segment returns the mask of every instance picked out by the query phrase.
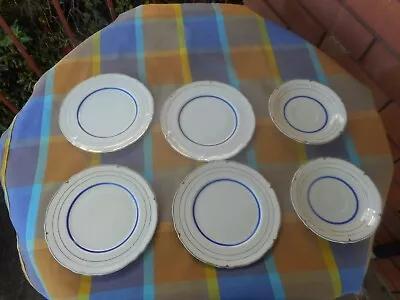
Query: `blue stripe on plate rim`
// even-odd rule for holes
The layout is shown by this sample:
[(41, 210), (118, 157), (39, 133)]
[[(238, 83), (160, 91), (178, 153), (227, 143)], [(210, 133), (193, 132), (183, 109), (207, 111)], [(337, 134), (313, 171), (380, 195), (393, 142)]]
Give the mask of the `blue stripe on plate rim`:
[[(237, 246), (242, 244), (248, 241), (256, 232), (260, 224), (261, 220), (261, 210), (259, 201), (254, 192), (245, 184), (239, 181), (233, 179), (227, 178), (222, 178), (214, 180), (213, 180), (204, 185), (197, 193), (194, 200), (192, 210), (192, 216), (196, 227), (204, 238), (205, 238), (209, 241), (217, 245), (222, 246), (228, 247), (231, 246)], [(229, 243), (221, 243), (212, 239), (205, 234), (200, 228), (197, 222), (195, 215), (195, 207), (198, 197), (203, 190), (210, 185), (218, 182), (222, 182), (223, 181), (227, 181), (235, 183), (240, 185), (243, 187), (251, 194), (257, 205), (258, 215), (257, 223), (255, 227), (248, 237), (242, 241), (235, 243), (227, 244)]]
[[(181, 108), (178, 115), (178, 125), (180, 130), (185, 137), (186, 138), (193, 143), (202, 146), (211, 147), (220, 145), (224, 143), (230, 139), (235, 133), (237, 131), (238, 123), (238, 116), (236, 111), (232, 104), (230, 103), (226, 100), (217, 96), (211, 95), (201, 95), (193, 98), (192, 98), (185, 103)], [(213, 144), (202, 144), (195, 141), (189, 138), (184, 132), (181, 126), (180, 121), (181, 114), (185, 106), (189, 104), (191, 102), (200, 98), (206, 98), (204, 97), (208, 97), (216, 99), (228, 105), (231, 110), (233, 111), (235, 118), (235, 126), (233, 132), (223, 141), (219, 143)]]
[[(309, 134), (318, 132), (324, 129), (326, 126), (327, 125), (329, 116), (327, 110), (322, 103), (318, 100), (314, 98), (309, 96), (299, 95), (300, 96), (295, 96), (287, 100), (285, 104), (284, 105), (283, 111), (284, 117), (287, 123), (294, 129), (300, 132)], [(293, 125), (288, 119), (286, 113), (287, 105), (294, 100), (300, 98), (306, 98), (316, 102), (318, 104), (323, 108), (325, 115), (325, 120), (323, 125), (319, 128), (315, 130), (309, 131), (302, 130)]]
[[(110, 252), (118, 248), (124, 244), (133, 234), (136, 229), (138, 223), (139, 217), (139, 210), (137, 201), (133, 194), (125, 187), (119, 184), (110, 182), (102, 182), (91, 185), (83, 190), (77, 195), (69, 206), (66, 218), (66, 225), (68, 234), (70, 238), (76, 246), (85, 251), (91, 253), (103, 253)], [(80, 245), (74, 238), (71, 233), (69, 223), (70, 214), (73, 206), (81, 195), (90, 189), (101, 185), (113, 185), (123, 189), (129, 193), (135, 204), (136, 208), (136, 220), (134, 225), (131, 231), (127, 237), (121, 242), (117, 245), (111, 248), (103, 250), (94, 250), (88, 249)]]
[[(354, 219), (358, 212), (359, 208), (359, 200), (357, 195), (353, 188), (344, 180), (336, 176), (320, 176), (312, 181), (307, 190), (307, 200), (310, 207), (315, 215), (320, 219), (330, 224), (335, 225), (342, 225), (346, 224), (350, 222)], [(342, 221), (332, 221), (325, 218), (318, 214), (314, 207), (312, 206), (310, 198), (310, 192), (313, 185), (317, 182), (324, 179), (332, 179), (337, 180), (346, 185), (351, 191), (353, 195), (356, 202), (356, 207), (351, 217), (346, 220)]]
[[(131, 93), (124, 89), (115, 87), (105, 87), (94, 90), (86, 96), (84, 98), (80, 103), (77, 110), (76, 116), (78, 125), (81, 129), (83, 131), (87, 134), (93, 137), (105, 139), (106, 138), (111, 138), (120, 135), (125, 132), (133, 125), (137, 118), (139, 110), (136, 100)], [(87, 131), (82, 125), (80, 121), (79, 114), (82, 105), (89, 97), (98, 92), (104, 90), (117, 90), (122, 92), (126, 94), (132, 99), (134, 103), (136, 108), (136, 112), (135, 116), (133, 120), (126, 129), (114, 135), (110, 136), (101, 136), (95, 135)]]

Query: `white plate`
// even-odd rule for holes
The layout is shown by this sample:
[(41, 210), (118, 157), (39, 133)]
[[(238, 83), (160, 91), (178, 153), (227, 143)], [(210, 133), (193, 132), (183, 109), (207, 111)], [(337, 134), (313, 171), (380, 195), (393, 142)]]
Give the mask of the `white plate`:
[(284, 134), (292, 139), (302, 143), (311, 144), (323, 144), (333, 140), (339, 136), (344, 130), (347, 120), (346, 110), (339, 96), (328, 87), (317, 82), (306, 80), (293, 80), (285, 83), (278, 87), (271, 95), (269, 101), (269, 110), (271, 118), (279, 130)]
[(367, 238), (373, 234), (380, 222), (382, 210), (382, 203), (380, 195), (375, 185), (365, 173), (349, 162), (334, 158), (320, 158), (309, 162), (300, 167), (293, 177), (291, 188), (291, 200), (295, 210), (299, 217), (307, 227), (319, 236), (332, 242), (345, 243), (353, 243)]
[(179, 238), (187, 250), (195, 257), (201, 261), (214, 266), (224, 268), (231, 268), (248, 265), (258, 260), (270, 249), (277, 238), (281, 219), (280, 210), (276, 195), (266, 180), (256, 171), (240, 163), (222, 161), (206, 164), (196, 169), (185, 178), (174, 197), (172, 214), (175, 228)]
[(139, 139), (147, 129), (153, 117), (153, 99), (148, 89), (136, 79), (120, 74), (105, 74), (93, 77), (79, 84), (70, 91), (63, 102), (60, 110), (59, 119), (59, 125), (62, 132), (69, 142), (78, 147), (84, 150), (92, 152), (111, 152), (124, 148)]
[(124, 167), (112, 165), (89, 168), (73, 176), (57, 191), (47, 209), (44, 228), (46, 241), (53, 256), (60, 264), (76, 273), (87, 275), (103, 275), (118, 271), (137, 258), (144, 250), (152, 238), (157, 224), (157, 206), (154, 195), (150, 187), (140, 175)]
[(228, 85), (216, 82), (208, 81), (201, 81), (183, 86), (170, 96), (163, 108), (161, 116), (161, 122), (162, 130), (167, 140), (174, 149), (185, 156), (198, 160), (207, 161), (226, 159), (235, 155), (243, 149), (251, 139), (255, 126), (255, 117), (251, 106), (247, 99), (236, 89)]

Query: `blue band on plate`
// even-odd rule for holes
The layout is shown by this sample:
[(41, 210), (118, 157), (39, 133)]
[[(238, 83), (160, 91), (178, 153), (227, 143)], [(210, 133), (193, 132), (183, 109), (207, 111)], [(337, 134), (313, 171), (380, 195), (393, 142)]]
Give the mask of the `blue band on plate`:
[[(132, 94), (125, 90), (120, 88), (112, 87), (105, 87), (103, 88), (97, 89), (87, 95), (80, 103), (78, 107), (76, 116), (79, 127), (87, 134), (94, 137), (99, 138), (111, 138), (119, 135), (127, 131), (132, 125), (135, 121), (137, 117), (138, 113), (138, 106), (136, 101)], [(126, 129), (114, 135), (110, 136), (101, 136), (95, 135), (87, 131), (82, 125), (80, 121), (79, 114), (82, 105), (89, 97), (98, 92), (102, 91), (105, 90), (117, 90), (122, 92), (126, 94), (131, 98), (134, 103), (136, 108), (136, 112), (135, 116), (133, 120)]]
[[(315, 133), (320, 131), (327, 125), (328, 119), (328, 113), (326, 109), (322, 103), (316, 99), (308, 96), (297, 96), (290, 98), (285, 104), (283, 109), (284, 115), (284, 117), (287, 123), (293, 128), (298, 131), (305, 133)], [(315, 102), (321, 106), (324, 111), (325, 115), (325, 120), (323, 125), (319, 128), (315, 130), (311, 131), (306, 131), (298, 128), (291, 124), (287, 117), (286, 113), (287, 105), (294, 100), (300, 98), (306, 98), (311, 100)]]
[[(261, 211), (259, 202), (256, 196), (252, 190), (246, 185), (243, 183), (236, 180), (226, 178), (222, 178), (222, 179), (213, 180), (202, 187), (196, 195), (195, 198), (193, 205), (192, 212), (193, 219), (196, 226), (200, 233), (209, 241), (220, 246), (237, 246), (242, 244), (249, 240), (255, 233), (257, 230), (259, 226), (261, 218)], [(240, 185), (243, 187), (251, 194), (257, 205), (258, 212), (258, 216), (257, 223), (255, 227), (248, 237), (242, 241), (235, 243), (230, 244), (222, 243), (216, 241), (208, 237), (200, 228), (197, 222), (195, 215), (195, 206), (198, 198), (201, 192), (206, 188), (212, 184), (219, 182), (223, 182), (221, 181), (227, 181), (235, 183)]]
[[(87, 252), (94, 253), (104, 253), (112, 251), (120, 247), (121, 246), (131, 237), (135, 230), (137, 226), (139, 218), (139, 213), (138, 204), (134, 196), (128, 189), (123, 186), (119, 184), (108, 182), (102, 182), (90, 186), (86, 188), (77, 195), (73, 201), (68, 209), (67, 215), (66, 218), (66, 223), (67, 231), (69, 236), (76, 246), (83, 250)], [(136, 220), (134, 225), (131, 231), (127, 237), (120, 243), (114, 247), (104, 250), (94, 250), (88, 249), (80, 245), (74, 238), (71, 233), (69, 223), (70, 214), (73, 207), (76, 202), (81, 195), (90, 189), (101, 185), (113, 185), (123, 189), (127, 192), (129, 193), (135, 204), (136, 210)]]
[[(312, 181), (307, 191), (307, 199), (310, 206), (315, 215), (322, 220), (330, 224), (337, 225), (341, 225), (346, 224), (352, 221), (355, 217), (358, 212), (359, 206), (359, 200), (357, 195), (352, 187), (344, 180), (335, 176), (321, 176)], [(314, 208), (311, 203), (310, 196), (311, 189), (314, 184), (319, 181), (325, 179), (333, 179), (338, 181), (342, 183), (348, 187), (352, 193), (356, 202), (356, 207), (354, 212), (351, 217), (346, 220), (338, 222), (328, 220), (317, 213), (317, 212)]]
[[(186, 102), (181, 108), (179, 112), (178, 119), (178, 124), (181, 131), (184, 136), (193, 143), (202, 146), (206, 146), (208, 147), (221, 145), (231, 138), (235, 133), (237, 129), (238, 125), (238, 117), (236, 111), (232, 105), (229, 102), (222, 98), (216, 96), (210, 95), (202, 95), (193, 98)], [(195, 141), (188, 137), (184, 132), (181, 126), (180, 122), (181, 114), (186, 105), (195, 100), (197, 100), (201, 98), (205, 98), (206, 97), (213, 98), (223, 102), (223, 103), (227, 104), (232, 111), (233, 111), (235, 118), (235, 127), (232, 133), (223, 141), (219, 143), (209, 145), (207, 144), (202, 144)]]

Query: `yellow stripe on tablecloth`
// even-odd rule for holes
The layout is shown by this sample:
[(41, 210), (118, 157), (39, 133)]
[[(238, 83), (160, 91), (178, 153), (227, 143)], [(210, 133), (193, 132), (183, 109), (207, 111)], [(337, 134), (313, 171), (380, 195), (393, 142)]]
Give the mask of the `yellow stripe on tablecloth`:
[(92, 38), (93, 40), (93, 45), (92, 64), (92, 76), (100, 74), (101, 70), (101, 65), (100, 46), (100, 32), (96, 32), (93, 36)]
[(264, 48), (268, 61), (270, 65), (271, 72), (274, 78), (275, 83), (278, 85), (282, 83), (282, 79), (276, 61), (272, 46), (270, 42), (270, 41), (267, 29), (265, 24), (265, 20), (261, 17), (257, 15), (257, 18), (263, 42)]
[(180, 51), (182, 69), (184, 81), (185, 83), (189, 83), (192, 82), (191, 72), (190, 67), (188, 55), (186, 46), (185, 33), (182, 13), (182, 9), (180, 5), (174, 5), (174, 6), (176, 17), (178, 36)]
[[(281, 77), (272, 46), (269, 37), (265, 21), (261, 16), (257, 16), (258, 23), (262, 38), (265, 52), (267, 57), (267, 59), (270, 65), (271, 72), (275, 81), (276, 85), (280, 85), (283, 81)], [(307, 161), (307, 157), (304, 144), (297, 143), (296, 147), (297, 147), (298, 158), (301, 163)]]
[[(93, 35), (93, 57), (92, 55), (93, 60), (92, 71), (93, 73), (92, 76), (100, 74), (101, 70), (101, 66), (100, 45), (100, 32), (98, 32)], [(95, 166), (100, 164), (100, 153), (93, 153), (91, 157), (91, 166)]]
[(100, 165), (101, 161), (101, 158), (100, 153), (93, 153), (91, 156), (91, 160), (90, 164), (91, 166), (95, 166)]
[(334, 298), (340, 297), (342, 288), (341, 283), (340, 275), (330, 246), (329, 242), (321, 238), (318, 238), (319, 243), (321, 248), (323, 257), (326, 265), (327, 266), (330, 278), (331, 278), (334, 296)]
[(10, 213), (10, 208), (7, 190), (6, 189), (6, 179), (5, 181), (7, 165), (9, 152), (13, 127), (16, 119), (16, 117), (15, 117), (10, 126), (8, 136), (5, 142), (4, 146), (4, 150), (2, 159), (1, 174), (1, 184), (4, 192), (4, 196), (7, 207)]
[[(88, 300), (89, 298), (91, 288), (91, 284), (92, 278), (88, 276), (81, 275), (80, 281), (80, 285), (78, 295), (78, 299), (81, 300)], [(101, 154), (99, 153), (93, 153), (91, 156), (91, 160), (90, 164), (91, 166), (95, 166), (100, 165), (101, 161)]]
[[(12, 122), (9, 128), (9, 133), (4, 145), (4, 150), (2, 159), (1, 172), (1, 183), (4, 193), (4, 198), (9, 212), (10, 214), (10, 207), (7, 189), (6, 186), (6, 173), (9, 153), (13, 128), (16, 120), (16, 116)], [(18, 239), (18, 235), (17, 237), (17, 252), (19, 257), (21, 268), (25, 277), (32, 287), (33, 287), (33, 285), (27, 273), (24, 261), (23, 260), (20, 251)]]
[(305, 163), (307, 160), (307, 156), (305, 148), (305, 145), (300, 143), (296, 143), (297, 152), (298, 154), (298, 158), (301, 164)]
[[(96, 32), (92, 37), (93, 41), (92, 67), (92, 75), (94, 76), (100, 74), (101, 70), (100, 42), (100, 32)], [(80, 280), (80, 285), (78, 293), (78, 300), (88, 300), (90, 296), (91, 285), (92, 277), (88, 276), (81, 275)], [(101, 161), (100, 153), (93, 153), (91, 156), (90, 166), (95, 166), (99, 165)]]
[(21, 268), (25, 277), (32, 287), (35, 288), (28, 275), (26, 269), (24, 261), (23, 262), (22, 256), (20, 252), (18, 237), (17, 235), (17, 251), (20, 262)]
[(216, 270), (214, 267), (207, 265), (204, 266), (207, 280), (207, 284), (209, 300), (219, 300), (220, 298), (219, 288), (218, 283), (217, 277)]
[(91, 284), (91, 278), (92, 277), (88, 276), (81, 275), (80, 284), (78, 295), (78, 299), (81, 300), (89, 300), (90, 296)]

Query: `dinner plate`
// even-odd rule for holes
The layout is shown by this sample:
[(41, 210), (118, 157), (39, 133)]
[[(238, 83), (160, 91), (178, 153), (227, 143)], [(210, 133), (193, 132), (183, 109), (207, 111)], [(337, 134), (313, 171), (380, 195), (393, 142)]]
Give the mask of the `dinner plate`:
[(95, 152), (111, 152), (124, 148), (139, 139), (146, 131), (153, 117), (153, 98), (148, 89), (136, 79), (120, 74), (103, 74), (91, 78), (75, 86), (67, 95), (62, 104), (59, 115), (59, 125), (62, 132), (69, 142), (78, 147), (86, 151)]
[(117, 271), (136, 259), (145, 249), (152, 238), (157, 224), (157, 206), (154, 195), (150, 187), (140, 175), (127, 168), (115, 165), (106, 165), (87, 169), (71, 177), (68, 181), (64, 183), (54, 196), (47, 209), (44, 227), (46, 241), (53, 257), (63, 266), (76, 273), (87, 275), (103, 275)]
[(271, 118), (279, 130), (284, 134), (292, 139), (302, 143), (311, 144), (325, 144), (337, 138), (344, 130), (347, 120), (346, 110), (340, 98), (336, 93), (326, 86), (314, 81), (306, 80), (293, 80), (285, 83), (278, 87), (271, 95), (269, 101), (269, 110)]
[(320, 158), (309, 162), (300, 167), (293, 177), (291, 188), (291, 200), (295, 210), (299, 217), (307, 227), (319, 236), (332, 242), (345, 243), (353, 243), (367, 238), (373, 234), (380, 222), (382, 211), (382, 203), (380, 195), (372, 180), (361, 170), (352, 164), (343, 160), (334, 158)]
[(268, 182), (256, 171), (244, 165), (234, 162), (221, 161), (207, 164), (197, 168), (183, 180), (174, 198), (172, 212), (175, 229), (180, 240), (187, 250), (195, 257), (205, 263), (222, 268), (231, 268), (248, 265), (258, 260), (270, 249), (277, 238), (281, 219), (279, 204), (275, 193)]
[(226, 159), (235, 155), (243, 149), (251, 139), (255, 126), (255, 117), (251, 106), (247, 99), (236, 89), (223, 83), (208, 81), (200, 81), (183, 86), (170, 96), (163, 108), (161, 115), (161, 124), (162, 130), (169, 144), (178, 152), (193, 159), (203, 161), (209, 161)]

